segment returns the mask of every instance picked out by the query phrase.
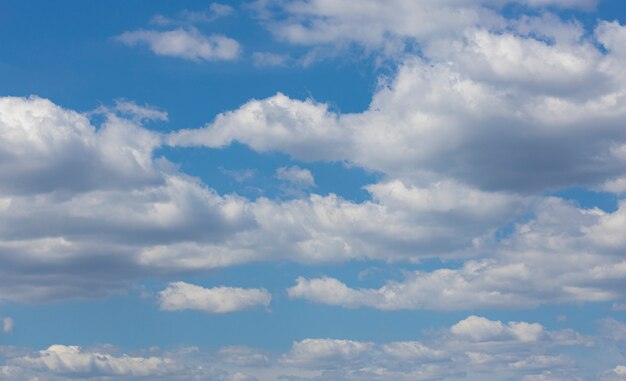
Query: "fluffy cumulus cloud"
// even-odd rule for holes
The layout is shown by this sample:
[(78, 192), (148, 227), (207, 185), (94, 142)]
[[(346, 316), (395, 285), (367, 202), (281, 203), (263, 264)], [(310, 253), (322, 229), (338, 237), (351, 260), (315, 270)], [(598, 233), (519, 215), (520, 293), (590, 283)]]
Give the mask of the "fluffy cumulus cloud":
[[(238, 141), (259, 152), (281, 151), (301, 161), (343, 161), (383, 175), (380, 182), (366, 187), (373, 200), (357, 204), (336, 202), (331, 216), (360, 216), (347, 226), (337, 223), (335, 229), (319, 242), (299, 242), (296, 251), (308, 259), (318, 258), (316, 252), (337, 252), (335, 258), (355, 258), (364, 255), (368, 258), (420, 260), (402, 250), (441, 257), (474, 256), (459, 267), (407, 273), (405, 281), (391, 281), (377, 289), (353, 288), (334, 278), (299, 279), (289, 291), (290, 296), (343, 307), (367, 306), (386, 310), (427, 308), (439, 310), (505, 307), (531, 308), (546, 303), (623, 301), (623, 227), (624, 203), (614, 212), (580, 208), (556, 198), (545, 197), (547, 192), (576, 187), (622, 193), (624, 188), (626, 135), (622, 124), (626, 114), (626, 75), (623, 64), (626, 28), (616, 22), (599, 21), (591, 35), (576, 21), (565, 21), (544, 10), (537, 15), (506, 19), (479, 15), (480, 25), (467, 22), (448, 34), (397, 29), (405, 25), (394, 18), (412, 14), (410, 9), (429, 10), (430, 2), (395, 2), (395, 8), (372, 0), (354, 13), (346, 4), (317, 1), (280, 2), (279, 6), (291, 17), (267, 22), (276, 33), (289, 41), (306, 44), (336, 43), (343, 38), (364, 46), (374, 46), (388, 35), (415, 38), (421, 49), (421, 56), (402, 55), (395, 74), (381, 83), (366, 111), (341, 114), (316, 101), (292, 99), (282, 94), (248, 102), (236, 110), (221, 114), (203, 128), (177, 131), (166, 138), (169, 145), (220, 148)], [(529, 7), (593, 7), (593, 1), (518, 1)], [(461, 9), (476, 12), (495, 12), (494, 3), (467, 1)], [(494, 230), (516, 221), (510, 236), (494, 241)], [(348, 239), (356, 230), (367, 233), (365, 242)], [(376, 221), (376, 227), (366, 229), (363, 221)], [(299, 215), (308, 215), (307, 208), (298, 205)], [(528, 220), (520, 222), (521, 210), (528, 212)], [(406, 9), (390, 16), (389, 9)], [(373, 34), (360, 34), (364, 27)], [(315, 198), (328, 203), (330, 198)], [(257, 3), (262, 9), (268, 2)]]
[(160, 182), (152, 157), (152, 150), (160, 144), (160, 138), (147, 130), (114, 115), (110, 116), (100, 128), (96, 129), (85, 115), (62, 108), (47, 100), (35, 97), (25, 98), (3, 97), (0, 101), (0, 154), (2, 158), (0, 166), (0, 194), (9, 195), (13, 192), (20, 194), (33, 194), (55, 190), (66, 190), (70, 192), (100, 189), (129, 189), (133, 187)]
[[(399, 180), (387, 181), (367, 187), (373, 200), (359, 203), (333, 195), (313, 195), (282, 201), (263, 198), (253, 201), (234, 195), (220, 195), (197, 179), (185, 175), (163, 157), (155, 157), (154, 151), (170, 138), (147, 129), (141, 124), (148, 120), (165, 120), (163, 112), (126, 102), (100, 110), (106, 120), (94, 126), (86, 115), (62, 108), (42, 98), (3, 98), (0, 104), (0, 148), (5, 159), (0, 174), (1, 239), (0, 244), (0, 300), (39, 301), (61, 298), (101, 296), (125, 288), (135, 280), (150, 275), (171, 276), (180, 271), (197, 271), (263, 260), (290, 260), (313, 263), (366, 259), (418, 261), (425, 257), (459, 255), (483, 240), (513, 216), (523, 214), (530, 198), (504, 192), (487, 192), (450, 180), (424, 185), (413, 185)], [(291, 186), (309, 187), (315, 183), (312, 173), (298, 167), (285, 167), (277, 175)]]
[(228, 61), (236, 59), (239, 55), (241, 49), (239, 43), (233, 39), (219, 34), (205, 35), (193, 27), (163, 31), (157, 30), (138, 30), (125, 32), (115, 38), (119, 41), (127, 46), (146, 45), (155, 55), (175, 57), (195, 61), (215, 61), (224, 60)]
[[(480, 28), (470, 29), (457, 39), (436, 39), (424, 45), (425, 58), (408, 57), (400, 64), (394, 77), (376, 92), (368, 109), (361, 113), (343, 114), (331, 112), (325, 104), (291, 99), (281, 94), (262, 100), (252, 100), (237, 110), (219, 115), (213, 122), (202, 129), (180, 131), (169, 138), (170, 145), (223, 147), (236, 140), (260, 152), (279, 150), (301, 160), (345, 160), (365, 168), (422, 184), (437, 178), (451, 178), (485, 190), (504, 190), (516, 192), (540, 192), (575, 186), (601, 187), (608, 182), (623, 178), (625, 137), (621, 122), (626, 113), (623, 89), (626, 82), (624, 71), (617, 63), (622, 55), (623, 25), (601, 23), (596, 30), (596, 42), (581, 37), (579, 27), (556, 20), (526, 19), (510, 31), (499, 33)], [(602, 44), (609, 52), (602, 52), (596, 44)]]
[[(562, 29), (546, 29), (545, 19), (520, 20), (515, 33), (493, 34), (485, 30), (470, 29), (456, 44), (429, 45), (431, 60), (412, 58), (402, 63), (393, 79), (377, 91), (369, 108), (362, 113), (336, 114), (323, 104), (290, 99), (284, 95), (250, 101), (237, 110), (222, 114), (204, 128), (159, 135), (140, 124), (147, 119), (166, 119), (162, 112), (124, 102), (106, 111), (106, 122), (94, 127), (88, 117), (39, 98), (3, 98), (0, 106), (2, 167), (1, 219), (2, 299), (25, 300), (108, 294), (147, 274), (209, 269), (260, 260), (288, 259), (308, 263), (362, 259), (418, 262), (421, 258), (473, 256), (462, 268), (409, 274), (404, 282), (391, 282), (379, 290), (354, 290), (333, 279), (300, 280), (291, 295), (346, 306), (372, 306), (385, 309), (412, 308), (440, 309), (505, 306), (531, 306), (551, 302), (616, 300), (624, 297), (617, 284), (623, 260), (617, 255), (625, 244), (621, 234), (624, 207), (612, 213), (580, 209), (554, 199), (542, 199), (542, 191), (582, 185), (604, 189), (623, 178), (626, 138), (620, 124), (626, 111), (622, 88), (625, 73), (619, 64), (625, 28), (615, 23), (601, 23), (594, 36), (608, 51), (602, 52), (591, 42), (575, 38), (577, 25), (554, 24)], [(165, 145), (223, 147), (237, 140), (260, 152), (279, 150), (301, 160), (344, 160), (384, 175), (379, 183), (369, 185), (370, 201), (354, 202), (332, 195), (312, 195), (284, 201), (260, 198), (254, 202), (234, 195), (222, 195), (179, 171), (165, 159), (154, 157), (155, 148)], [(278, 176), (292, 183), (314, 185), (313, 175), (298, 167), (280, 169)], [(494, 243), (494, 232), (528, 212), (529, 205), (535, 217), (515, 228), (512, 237)], [(528, 28), (539, 28), (556, 39), (553, 44), (535, 38)], [(315, 289), (344, 289), (344, 297), (325, 295)], [(552, 74), (541, 77), (544, 72), (579, 78), (578, 85)], [(517, 70), (509, 71), (511, 55), (516, 55)], [(542, 78), (533, 85), (526, 78)], [(442, 298), (427, 298), (433, 292)]]
[(564, 378), (575, 379), (582, 369), (591, 374), (600, 374), (608, 380), (624, 368), (619, 366), (612, 370), (603, 369), (597, 372), (582, 358), (569, 355), (573, 347), (597, 351), (603, 348), (592, 345), (598, 337), (584, 337), (571, 330), (552, 331), (535, 322), (500, 322), (477, 316), (470, 316), (453, 325), (433, 332), (425, 341), (397, 341), (378, 344), (373, 342), (324, 338), (308, 338), (296, 341), (286, 353), (272, 355), (253, 348), (239, 346), (205, 350), (190, 347), (167, 352), (154, 348), (135, 354), (119, 354), (118, 350), (109, 346), (98, 348), (81, 348), (76, 346), (54, 345), (42, 351), (1, 348), (7, 364), (0, 366), (0, 374), (8, 381), (36, 377), (40, 380), (83, 379), (130, 380), (146, 378), (161, 380), (189, 380), (208, 379), (221, 381), (320, 380), (341, 381), (376, 380), (453, 380), (457, 379), (480, 380), (522, 379), (534, 380)]
[(169, 284), (167, 288), (159, 293), (159, 304), (161, 309), (166, 311), (189, 310), (198, 310), (210, 313), (226, 313), (252, 309), (262, 306), (267, 307), (271, 300), (271, 295), (266, 289), (247, 289), (228, 287), (205, 288), (183, 282), (175, 282)]

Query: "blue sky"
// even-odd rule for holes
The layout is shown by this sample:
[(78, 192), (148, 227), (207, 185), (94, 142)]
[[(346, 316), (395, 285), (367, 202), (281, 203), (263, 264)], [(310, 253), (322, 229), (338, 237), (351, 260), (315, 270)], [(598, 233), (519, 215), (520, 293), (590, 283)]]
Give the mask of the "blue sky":
[(626, 127), (626, 5), (620, 0), (336, 0), (263, 0), (219, 3), (190, 1), (125, 1), (93, 2), (5, 1), (0, 4), (0, 380), (368, 380), (626, 380)]

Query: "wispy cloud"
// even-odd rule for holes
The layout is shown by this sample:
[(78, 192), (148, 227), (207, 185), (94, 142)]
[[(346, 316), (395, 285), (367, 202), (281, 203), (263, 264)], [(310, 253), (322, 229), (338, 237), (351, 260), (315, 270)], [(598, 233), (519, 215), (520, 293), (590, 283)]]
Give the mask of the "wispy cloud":
[(241, 50), (239, 43), (235, 40), (218, 34), (208, 35), (203, 34), (192, 26), (191, 28), (180, 28), (173, 30), (166, 31), (150, 30), (139, 30), (126, 32), (116, 37), (118, 41), (129, 46), (146, 45), (155, 55), (175, 57), (198, 62), (201, 61), (228, 61), (237, 59)]

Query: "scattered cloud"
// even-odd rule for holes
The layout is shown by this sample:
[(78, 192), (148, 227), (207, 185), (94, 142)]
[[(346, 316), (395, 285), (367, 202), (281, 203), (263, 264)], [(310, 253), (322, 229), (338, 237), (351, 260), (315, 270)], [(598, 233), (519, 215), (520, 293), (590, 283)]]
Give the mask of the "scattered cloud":
[[(279, 355), (272, 355), (251, 347), (235, 346), (223, 347), (211, 352), (195, 348), (182, 348), (172, 351), (152, 350), (120, 355), (118, 350), (110, 346), (95, 348), (83, 348), (75, 346), (55, 345), (40, 351), (8, 350), (3, 352), (7, 364), (0, 366), (0, 374), (7, 380), (18, 380), (28, 376), (44, 381), (66, 378), (105, 378), (109, 380), (122, 380), (146, 378), (177, 381), (201, 379), (224, 381), (258, 380), (269, 381), (280, 379), (347, 381), (368, 380), (428, 380), (434, 379), (449, 380), (461, 378), (469, 380), (483, 380), (488, 370), (491, 379), (522, 379), (527, 380), (552, 379), (557, 375), (575, 380), (582, 366), (589, 365), (584, 359), (570, 356), (571, 348), (586, 348), (597, 351), (602, 348), (589, 346), (590, 340), (571, 330), (551, 331), (537, 323), (527, 322), (499, 322), (476, 316), (470, 316), (449, 327), (433, 331), (426, 341), (399, 341), (380, 343), (342, 339), (310, 338), (295, 341), (287, 352)], [(478, 335), (473, 334), (473, 328), (480, 331)], [(604, 374), (611, 375), (617, 371), (613, 370)]]

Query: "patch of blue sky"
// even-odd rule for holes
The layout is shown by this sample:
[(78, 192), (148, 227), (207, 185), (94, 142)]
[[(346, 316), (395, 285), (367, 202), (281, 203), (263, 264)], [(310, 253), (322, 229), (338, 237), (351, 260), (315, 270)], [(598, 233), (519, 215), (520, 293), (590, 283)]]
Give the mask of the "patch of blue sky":
[(165, 129), (193, 128), (199, 127), (212, 120), (218, 113), (234, 109), (250, 99), (268, 97), (279, 91), (298, 99), (312, 98), (320, 102), (328, 102), (332, 108), (344, 112), (356, 112), (366, 108), (376, 85), (377, 73), (370, 62), (360, 62), (355, 70), (353, 62), (322, 62), (306, 68), (296, 65), (284, 68), (255, 67), (251, 54), (258, 50), (269, 50), (282, 46), (273, 40), (264, 28), (249, 20), (245, 12), (213, 23), (198, 26), (206, 34), (219, 33), (238, 40), (243, 48), (242, 56), (231, 62), (193, 62), (174, 57), (156, 57), (147, 49), (130, 49), (112, 38), (126, 31), (153, 27), (148, 22), (154, 14), (174, 15), (182, 9), (200, 10), (197, 2), (175, 3), (153, 2), (149, 8), (138, 4), (125, 4), (123, 13), (108, 2), (70, 2), (60, 11), (58, 5), (43, 0), (25, 3), (12, 2), (3, 4), (0, 27), (0, 81), (3, 94), (22, 96), (33, 94), (51, 99), (56, 103), (72, 109), (87, 111), (121, 98), (130, 99), (140, 104), (152, 104), (168, 112), (171, 118)]
[(616, 194), (607, 192), (590, 190), (588, 189), (578, 187), (576, 188), (571, 188), (558, 191), (551, 194), (553, 196), (559, 197), (572, 202), (578, 207), (586, 209), (598, 208), (608, 213), (615, 212), (618, 208), (619, 198)]
[(178, 166), (183, 173), (200, 178), (204, 183), (221, 194), (236, 194), (253, 200), (259, 197), (265, 197), (274, 199), (293, 197), (284, 188), (285, 182), (277, 178), (276, 171), (280, 168), (296, 166), (310, 171), (315, 181), (315, 186), (301, 190), (303, 191), (322, 195), (335, 194), (345, 199), (360, 202), (370, 199), (370, 194), (362, 187), (376, 182), (381, 175), (341, 162), (321, 162), (303, 163), (292, 159), (288, 156), (278, 152), (258, 153), (241, 144), (234, 143), (224, 149), (191, 148), (175, 148), (165, 147), (154, 153), (156, 157), (163, 156)]

